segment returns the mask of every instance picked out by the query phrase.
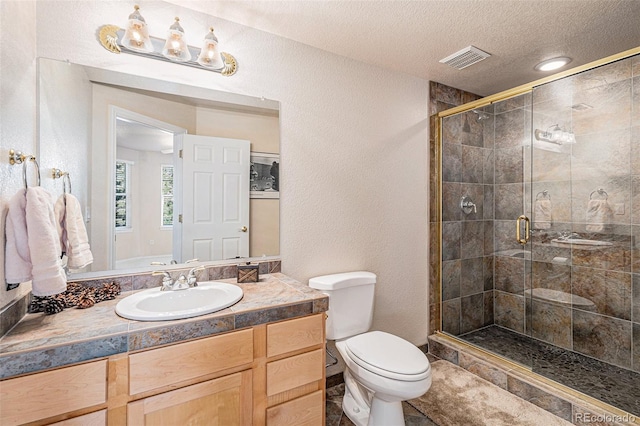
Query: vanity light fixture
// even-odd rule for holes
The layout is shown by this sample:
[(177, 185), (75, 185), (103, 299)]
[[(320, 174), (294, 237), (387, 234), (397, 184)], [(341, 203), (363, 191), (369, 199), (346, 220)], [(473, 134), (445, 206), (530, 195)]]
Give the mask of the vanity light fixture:
[(146, 22), (139, 11), (139, 6), (135, 4), (133, 13), (129, 15), (126, 29), (122, 38), (122, 45), (132, 50), (140, 52), (153, 52), (153, 46), (150, 39)]
[(217, 36), (213, 32), (213, 27), (204, 39), (201, 48), (190, 46), (186, 43), (185, 32), (177, 17), (169, 29), (166, 39), (157, 38), (149, 35), (146, 22), (139, 12), (139, 7), (135, 5), (135, 10), (129, 17), (126, 28), (121, 28), (115, 25), (104, 25), (99, 28), (99, 41), (103, 47), (113, 53), (127, 53), (158, 60), (168, 61), (179, 64), (219, 73), (225, 76), (232, 76), (237, 70), (238, 65), (236, 60), (231, 54), (219, 51), (219, 44)]
[(572, 132), (568, 132), (561, 129), (559, 125), (556, 124), (551, 126), (545, 131), (537, 129), (534, 132), (535, 138), (540, 141), (548, 142), (553, 143), (558, 145), (571, 144), (575, 144), (576, 142), (575, 136)]
[(537, 71), (543, 71), (543, 72), (556, 70), (563, 67), (572, 61), (572, 59), (568, 57), (558, 57), (543, 61), (537, 64), (534, 68)]
[(189, 61), (191, 57), (185, 38), (184, 30), (178, 21), (180, 21), (179, 17), (176, 17), (174, 22), (169, 29), (164, 47), (161, 54), (172, 61), (183, 62)]

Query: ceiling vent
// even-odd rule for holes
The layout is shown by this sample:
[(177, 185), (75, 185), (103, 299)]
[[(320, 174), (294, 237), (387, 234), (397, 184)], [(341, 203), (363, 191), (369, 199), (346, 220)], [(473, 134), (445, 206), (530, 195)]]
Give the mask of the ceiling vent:
[(473, 46), (469, 46), (439, 61), (440, 62), (449, 65), (454, 68), (460, 70), (479, 62), (491, 56), (490, 54), (483, 51)]

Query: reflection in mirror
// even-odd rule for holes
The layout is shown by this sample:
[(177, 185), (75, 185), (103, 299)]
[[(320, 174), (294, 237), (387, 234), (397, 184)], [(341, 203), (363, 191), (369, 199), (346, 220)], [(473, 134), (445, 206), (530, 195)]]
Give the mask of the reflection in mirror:
[(116, 154), (114, 184), (114, 213), (115, 243), (113, 244), (115, 264), (110, 266), (114, 269), (125, 269), (148, 266), (152, 264), (170, 265), (172, 261), (180, 263), (181, 259), (174, 259), (172, 251), (173, 229), (173, 200), (174, 176), (173, 153), (174, 135), (184, 134), (186, 130), (145, 116), (117, 108), (115, 116), (115, 136)]
[[(195, 257), (202, 261), (216, 261), (239, 257), (275, 256), (279, 254), (279, 198), (249, 196), (250, 153), (257, 152), (279, 156), (279, 102), (157, 80), (40, 58), (39, 63), (39, 141), (38, 154), (42, 171), (58, 168), (69, 171), (74, 191), (82, 206), (94, 259), (93, 266), (72, 273), (78, 278), (116, 269), (121, 273), (132, 268), (138, 271), (157, 269), (158, 265), (184, 262)], [(55, 196), (62, 192), (60, 180), (43, 179), (43, 186)], [(215, 219), (228, 227), (224, 236), (207, 221)], [(203, 225), (186, 233), (186, 222)], [(234, 162), (239, 164), (233, 172), (220, 172)]]

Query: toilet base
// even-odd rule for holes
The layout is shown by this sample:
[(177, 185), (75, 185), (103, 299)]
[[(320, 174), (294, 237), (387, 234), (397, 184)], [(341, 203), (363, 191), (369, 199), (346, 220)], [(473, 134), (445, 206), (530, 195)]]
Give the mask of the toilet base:
[(368, 406), (361, 407), (361, 405), (357, 404), (353, 396), (345, 385), (345, 393), (343, 399), (342, 405), (343, 411), (352, 422), (357, 426), (367, 426), (368, 421), (370, 412)]
[(403, 410), (401, 401), (389, 402), (377, 398), (355, 381), (347, 369), (344, 373), (345, 383), (345, 391), (342, 405), (343, 411), (352, 422), (357, 426), (405, 426)]

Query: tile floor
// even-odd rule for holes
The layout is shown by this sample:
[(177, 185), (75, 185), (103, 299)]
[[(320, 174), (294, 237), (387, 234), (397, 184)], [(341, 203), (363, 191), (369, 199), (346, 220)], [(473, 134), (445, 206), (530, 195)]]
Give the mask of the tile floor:
[(459, 336), (463, 340), (508, 358), (527, 367), (531, 367), (533, 372), (556, 381), (635, 415), (640, 415), (640, 373), (611, 365), (575, 352), (560, 348), (497, 326), (490, 326), (467, 334)]

